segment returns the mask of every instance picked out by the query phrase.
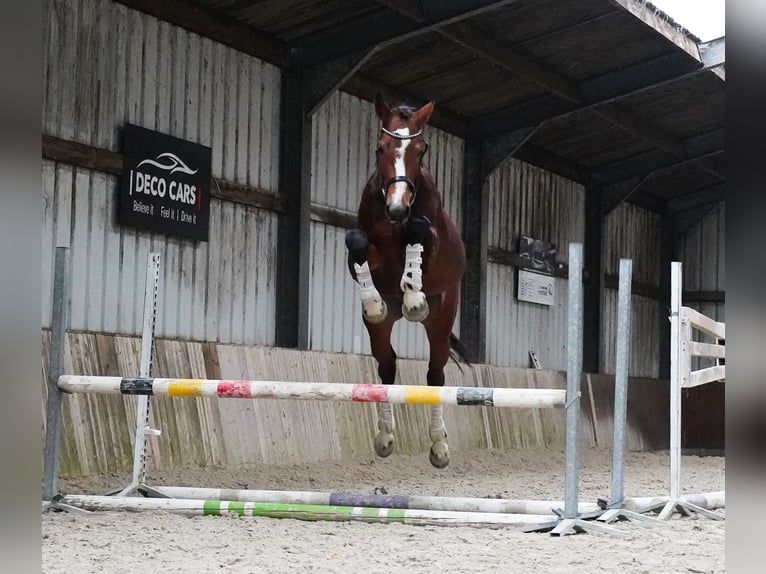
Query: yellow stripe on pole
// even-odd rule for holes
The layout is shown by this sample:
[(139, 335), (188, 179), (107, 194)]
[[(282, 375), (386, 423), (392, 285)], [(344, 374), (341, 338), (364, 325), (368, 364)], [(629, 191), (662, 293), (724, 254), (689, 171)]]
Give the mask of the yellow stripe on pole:
[(183, 397), (195, 396), (196, 397), (202, 396), (202, 380), (196, 379), (177, 379), (168, 382), (167, 391), (168, 396)]
[(404, 389), (403, 398), (405, 403), (430, 404), (439, 404), (441, 401), (441, 387), (429, 387), (425, 386), (421, 387), (417, 386), (411, 386)]

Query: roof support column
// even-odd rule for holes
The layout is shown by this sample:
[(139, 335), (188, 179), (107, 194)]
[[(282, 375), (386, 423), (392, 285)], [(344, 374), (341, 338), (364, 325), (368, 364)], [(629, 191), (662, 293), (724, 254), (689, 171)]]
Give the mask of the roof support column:
[(675, 259), (675, 215), (668, 213), (663, 213), (661, 220), (661, 236), (659, 282), (661, 296), (659, 310), (659, 379), (670, 379), (670, 323), (669, 319), (671, 262)]
[(600, 369), (601, 323), (601, 289), (603, 280), (602, 257), (602, 193), (599, 187), (592, 186), (586, 188), (585, 205), (584, 258), (584, 266), (587, 274), (584, 289), (583, 312), (584, 333), (583, 344), (583, 372), (598, 373)]
[(311, 143), (312, 119), (306, 113), (303, 74), (299, 69), (283, 70), (281, 88), (281, 109), (279, 175), (279, 190), (285, 200), (286, 212), (279, 216), (277, 242), (276, 299), (276, 323), (275, 342), (276, 346), (307, 349), (309, 344), (309, 331), (308, 327), (309, 311), (310, 267), (310, 195)]
[(467, 264), (466, 271), (463, 279), (460, 306), (460, 338), (472, 361), (485, 362), (486, 324), (486, 284), (488, 233), (486, 225), (488, 204), (488, 192), (482, 167), (482, 141), (477, 139), (468, 139), (465, 144), (464, 161), (463, 228), (463, 238), (466, 246)]

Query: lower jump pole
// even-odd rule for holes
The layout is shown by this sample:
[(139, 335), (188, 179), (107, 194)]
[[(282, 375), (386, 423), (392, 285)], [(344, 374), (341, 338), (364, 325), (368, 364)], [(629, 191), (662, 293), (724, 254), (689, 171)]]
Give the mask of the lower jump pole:
[[(366, 507), (401, 509), (445, 511), (553, 515), (555, 509), (563, 505), (562, 501), (497, 499), (486, 498), (364, 494), (301, 491), (249, 490), (166, 486), (157, 486), (152, 488), (160, 494), (171, 498), (186, 499), (225, 500), (245, 502), (270, 502), (274, 503)], [(579, 510), (582, 514), (599, 510), (597, 503), (579, 503)]]
[(245, 502), (237, 501), (149, 498), (79, 495), (68, 495), (61, 498), (61, 502), (86, 510), (96, 511), (107, 510), (130, 511), (160, 511), (188, 515), (227, 515), (233, 513), (243, 516), (279, 518), (288, 518), (311, 521), (325, 520), (448, 526), (465, 525), (493, 527), (508, 526), (528, 526), (544, 524), (555, 521), (554, 515), (508, 514), (476, 512), (459, 512), (321, 505)]
[(64, 375), (59, 378), (58, 386), (61, 390), (72, 393), (83, 393), (188, 397), (209, 397), (250, 399), (291, 399), (413, 404), (443, 404), (465, 406), (484, 406), (526, 408), (549, 408), (564, 407), (566, 391), (562, 389), (457, 387), (432, 387), (416, 385), (392, 385), (300, 382), (153, 378), (133, 378), (94, 376)]

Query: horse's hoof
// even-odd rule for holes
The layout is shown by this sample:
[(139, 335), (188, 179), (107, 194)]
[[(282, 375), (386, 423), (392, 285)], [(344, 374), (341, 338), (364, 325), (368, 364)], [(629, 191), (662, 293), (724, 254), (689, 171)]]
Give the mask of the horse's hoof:
[(386, 303), (381, 300), (378, 304), (369, 303), (365, 306), (362, 307), (364, 320), (371, 324), (377, 324), (385, 320), (388, 314)]
[(395, 438), (393, 434), (382, 431), (375, 436), (374, 443), (375, 453), (382, 458), (388, 457), (393, 452), (394, 448)]
[(440, 440), (433, 443), (429, 453), (429, 461), (435, 468), (442, 469), (449, 465), (449, 451), (447, 441)]
[(429, 308), (425, 294), (421, 291), (408, 290), (403, 293), (402, 314), (407, 320), (414, 322), (421, 322), (428, 316)]
[(414, 309), (409, 310), (402, 304), (402, 313), (403, 317), (409, 321), (414, 322), (422, 322), (428, 316), (429, 312), (429, 307), (426, 303), (422, 306)]

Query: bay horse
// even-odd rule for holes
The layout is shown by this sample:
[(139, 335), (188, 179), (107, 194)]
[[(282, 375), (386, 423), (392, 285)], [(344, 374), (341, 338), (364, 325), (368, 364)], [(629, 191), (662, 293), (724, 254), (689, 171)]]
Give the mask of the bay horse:
[[(358, 284), (365, 326), (369, 335), (372, 353), (378, 364), (378, 374), (383, 384), (394, 384), (396, 372), (396, 354), (390, 342), (393, 324), (402, 317), (423, 324), (431, 348), (426, 380), (428, 386), (444, 386), (444, 366), (451, 356), (456, 363), (459, 358), (469, 365), (465, 351), (452, 330), (458, 307), (460, 287), (466, 264), (465, 248), (460, 234), (444, 208), (433, 177), (421, 163), (428, 147), (421, 132), (435, 107), (432, 101), (417, 109), (406, 106), (392, 107), (379, 92), (375, 97), (375, 111), (382, 124), (376, 152), (377, 164), (363, 191), (358, 212), (358, 228), (350, 230), (346, 236), (349, 271)], [(428, 459), (435, 468), (445, 468), (449, 463), (449, 452), (441, 405), (431, 405), (430, 439), (432, 443)], [(390, 403), (378, 403), (378, 432), (374, 440), (375, 451), (379, 457), (388, 457), (393, 452), (395, 423)]]

